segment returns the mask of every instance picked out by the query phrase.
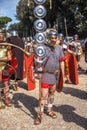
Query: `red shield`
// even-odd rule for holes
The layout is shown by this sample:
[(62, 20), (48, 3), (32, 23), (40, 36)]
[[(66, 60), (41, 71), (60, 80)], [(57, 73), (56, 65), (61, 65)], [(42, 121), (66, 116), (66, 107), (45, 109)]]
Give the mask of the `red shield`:
[(58, 83), (56, 85), (56, 90), (57, 92), (61, 92), (63, 88), (63, 75), (61, 69), (59, 73)]
[(24, 67), (24, 73), (23, 77), (26, 78), (27, 77), (28, 91), (35, 89), (36, 85), (35, 87), (35, 79), (33, 71), (34, 65), (34, 55), (33, 54), (29, 57), (28, 58), (25, 54), (24, 58), (25, 62), (24, 60), (24, 65), (25, 69)]

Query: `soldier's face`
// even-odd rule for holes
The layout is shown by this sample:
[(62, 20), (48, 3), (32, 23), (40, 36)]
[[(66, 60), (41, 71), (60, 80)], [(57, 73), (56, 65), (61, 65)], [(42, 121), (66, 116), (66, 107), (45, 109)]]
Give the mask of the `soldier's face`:
[(57, 40), (57, 36), (53, 36), (50, 38), (51, 44), (52, 45), (54, 46), (56, 44)]
[(4, 38), (2, 34), (0, 34), (0, 40), (4, 40), (2, 39)]

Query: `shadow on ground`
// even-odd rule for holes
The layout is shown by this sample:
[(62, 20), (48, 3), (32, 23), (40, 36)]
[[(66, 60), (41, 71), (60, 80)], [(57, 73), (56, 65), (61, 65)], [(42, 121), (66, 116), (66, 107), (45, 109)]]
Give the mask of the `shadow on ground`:
[(73, 106), (67, 105), (62, 105), (60, 106), (56, 107), (58, 106), (54, 106), (54, 110), (59, 113), (62, 114), (64, 121), (69, 122), (73, 122), (77, 124), (78, 126), (82, 127), (86, 130), (87, 130), (87, 118), (82, 117), (73, 111), (75, 111), (75, 108)]
[(27, 83), (26, 83), (22, 81), (21, 80), (18, 84), (20, 88), (22, 88), (26, 90), (28, 90), (28, 86)]
[(78, 74), (81, 75), (82, 74), (87, 75), (87, 73), (85, 69), (81, 68), (82, 69), (78, 70)]
[(87, 92), (85, 91), (84, 91), (77, 89), (68, 87), (64, 87), (62, 91), (63, 92), (66, 94), (71, 94), (69, 95), (74, 96), (81, 99), (86, 100), (87, 100)]
[[(13, 103), (14, 103), (14, 107), (18, 108), (23, 111), (25, 114), (29, 115), (31, 118), (35, 118), (36, 117), (36, 111), (35, 111), (35, 107), (37, 107), (38, 106), (38, 100), (35, 98), (31, 96), (28, 95), (25, 95), (24, 93), (14, 93), (14, 95), (13, 95)], [(24, 105), (25, 108), (27, 108), (29, 110), (29, 113), (27, 112), (23, 109), (23, 105)], [(20, 103), (22, 103), (23, 105), (20, 105)], [(19, 102), (21, 102), (19, 103)], [(31, 113), (29, 114), (29, 113)]]

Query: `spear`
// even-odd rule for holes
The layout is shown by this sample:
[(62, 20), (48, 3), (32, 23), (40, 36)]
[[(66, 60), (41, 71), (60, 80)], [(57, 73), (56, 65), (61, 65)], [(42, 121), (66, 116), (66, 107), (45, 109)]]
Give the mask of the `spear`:
[(50, 11), (52, 8), (52, 0), (50, 0)]

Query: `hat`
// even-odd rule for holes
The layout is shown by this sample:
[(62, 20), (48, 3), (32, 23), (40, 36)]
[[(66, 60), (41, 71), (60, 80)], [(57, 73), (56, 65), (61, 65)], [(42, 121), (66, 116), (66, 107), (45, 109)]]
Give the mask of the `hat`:
[(60, 34), (59, 32), (58, 37), (64, 37), (64, 36), (61, 32)]
[(79, 38), (78, 34), (75, 34), (74, 36), (74, 40), (76, 37), (78, 39)]
[(55, 30), (50, 30), (48, 33), (48, 34), (50, 37), (53, 36), (57, 36), (57, 31)]
[(67, 45), (65, 44), (63, 44), (62, 47), (63, 49), (67, 49)]
[(18, 32), (14, 30), (10, 32), (11, 36), (17, 36), (18, 34)]

